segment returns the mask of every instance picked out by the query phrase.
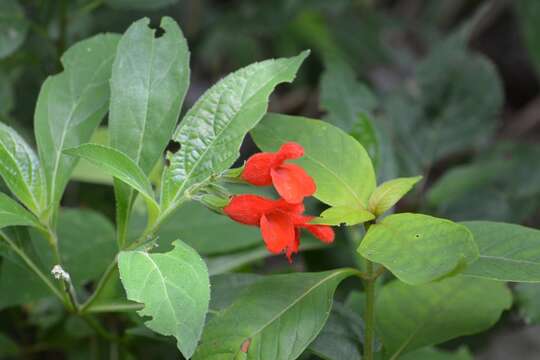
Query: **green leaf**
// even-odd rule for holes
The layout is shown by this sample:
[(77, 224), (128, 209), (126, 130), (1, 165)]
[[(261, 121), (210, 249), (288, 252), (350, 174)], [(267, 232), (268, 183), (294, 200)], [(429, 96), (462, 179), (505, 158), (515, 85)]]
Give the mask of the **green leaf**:
[(341, 206), (366, 209), (368, 199), (375, 187), (375, 176), (372, 164), (366, 151), (356, 140), (339, 129), (325, 122), (306, 118), (276, 114), (269, 114), (251, 133), (258, 147), (264, 151), (277, 151), (282, 144), (289, 141), (297, 142), (305, 148), (305, 156), (295, 162), (304, 167), (308, 173), (316, 182), (317, 190), (314, 196), (323, 202), (333, 206)]
[(371, 226), (358, 248), (360, 254), (370, 260), (382, 264), (401, 280), (408, 284), (415, 285), (429, 282), (442, 277), (454, 271), (459, 271), (478, 258), (478, 249), (469, 230), (464, 226), (447, 220), (420, 214), (404, 213), (387, 216), (379, 223)]
[(378, 217), (391, 208), (404, 196), (409, 192), (416, 183), (422, 179), (421, 175), (416, 177), (404, 178), (399, 178), (387, 181), (377, 187), (369, 199), (369, 210)]
[(361, 360), (360, 343), (364, 337), (364, 324), (360, 316), (352, 310), (338, 302), (334, 302), (330, 315), (324, 327), (315, 340), (309, 347), (309, 351), (321, 358), (327, 360)]
[(211, 288), (211, 292), (210, 309), (215, 312), (220, 311), (230, 306), (248, 287), (265, 278), (262, 275), (246, 273), (228, 273), (230, 274), (225, 274), (213, 276), (210, 278)]
[(208, 307), (210, 293), (208, 273), (203, 261), (195, 251), (177, 239), (173, 244), (175, 247), (172, 251), (165, 253), (150, 254), (142, 251), (135, 251), (121, 252), (119, 256), (120, 277), (128, 295), (128, 299), (142, 303), (146, 306), (137, 313), (141, 316), (149, 316), (153, 318), (144, 323), (152, 330), (166, 336), (172, 335), (176, 338), (178, 347), (185, 358), (191, 358), (202, 332)]
[(501, 281), (532, 282), (540, 282), (540, 230), (530, 228), (519, 225), (484, 221), (462, 222), (472, 233), (480, 253), (479, 258), (464, 271), (465, 275)]
[(521, 0), (513, 2), (513, 5), (516, 11), (515, 12), (518, 17), (518, 23), (521, 28), (522, 35), (533, 64), (536, 68), (537, 71), (540, 75), (540, 26), (537, 21), (537, 17), (540, 10), (540, 4), (534, 0)]
[(326, 62), (326, 69), (321, 78), (321, 90), (320, 97), (321, 107), (326, 110), (328, 114), (325, 119), (334, 125), (339, 127), (346, 132), (350, 132), (358, 123), (359, 116), (365, 116), (365, 113), (371, 112), (377, 104), (377, 99), (368, 87), (356, 80), (356, 75), (353, 70), (347, 63), (334, 59)]
[(206, 327), (200, 344), (194, 356), (194, 360), (234, 359), (236, 355), (251, 360), (296, 359), (316, 337), (322, 329), (331, 310), (335, 289), (344, 278), (353, 275), (357, 271), (350, 269), (339, 270), (317, 273), (298, 273), (269, 276), (257, 282), (244, 291), (240, 297), (227, 308), (220, 312), (210, 320)]
[(299, 67), (310, 52), (306, 51), (295, 57), (284, 59), (274, 59), (252, 64), (229, 75), (216, 84), (206, 92), (201, 97), (185, 116), (172, 138), (181, 144), (180, 150), (173, 154), (169, 153), (167, 157), (170, 163), (164, 172), (162, 184), (162, 208), (175, 207), (174, 203), (181, 198), (191, 186), (205, 180), (214, 174), (218, 174), (230, 167), (239, 156), (239, 148), (247, 132), (258, 123), (267, 110), (268, 98), (275, 87), (280, 83), (293, 81)]
[(362, 112), (358, 117), (358, 120), (354, 124), (352, 128), (349, 132), (366, 150), (370, 157), (376, 170), (380, 166), (382, 166), (380, 157), (385, 154), (383, 154), (382, 148), (385, 144), (381, 140), (381, 135), (368, 115)]
[[(78, 162), (72, 174), (71, 179), (77, 181), (94, 184), (111, 185), (113, 184), (113, 179), (110, 175), (103, 172), (96, 166), (85, 160), (83, 160)], [(108, 127), (104, 126), (100, 126), (93, 134), (89, 142), (91, 143), (108, 146), (109, 144), (109, 134)]]
[(34, 151), (15, 130), (8, 126), (0, 123), (0, 173), (11, 192), (18, 197), (21, 202), (37, 215), (39, 215), (45, 206), (46, 198), (46, 184), (44, 175), (38, 159)]
[(514, 289), (517, 303), (519, 308), (520, 315), (528, 324), (532, 325), (536, 325), (540, 324), (540, 285), (536, 284), (524, 283), (518, 283)]
[(5, 194), (0, 193), (0, 228), (11, 226), (30, 226), (40, 228), (41, 226), (35, 216), (30, 213), (23, 207), (17, 202)]
[(105, 0), (106, 4), (113, 8), (117, 9), (134, 10), (154, 10), (173, 5), (179, 1), (177, 0), (154, 0), (150, 1), (146, 0)]
[(426, 346), (441, 343), (460, 336), (474, 334), (487, 329), (496, 323), (503, 311), (510, 308), (512, 301), (511, 293), (504, 284), (482, 279), (476, 279), (460, 276), (455, 276), (440, 281), (418, 286), (411, 286), (396, 280), (389, 283), (383, 287), (376, 300), (376, 323), (386, 351), (388, 358), (397, 359), (399, 355)]
[(109, 93), (109, 81), (114, 57), (119, 36), (110, 34), (96, 36), (73, 45), (61, 58), (64, 69), (62, 73), (49, 77), (43, 84), (37, 101), (34, 122), (36, 136), (41, 162), (45, 172), (48, 188), (48, 204), (54, 209), (59, 202), (70, 175), (77, 162), (77, 158), (70, 157), (62, 153), (64, 149), (77, 146), (88, 141), (108, 109)]
[(314, 219), (309, 223), (315, 224), (319, 224), (336, 225), (344, 224), (350, 226), (361, 223), (374, 219), (375, 217), (372, 213), (366, 210), (344, 206), (335, 206), (337, 207), (332, 207), (326, 210), (321, 213), (319, 218)]
[(458, 351), (454, 352), (443, 351), (435, 348), (424, 348), (407, 354), (398, 358), (401, 360), (474, 360), (473, 356), (469, 350), (465, 347), (461, 347)]
[(64, 150), (66, 154), (83, 158), (91, 162), (105, 172), (120, 180), (139, 192), (145, 199), (148, 206), (151, 221), (155, 220), (160, 211), (159, 206), (155, 200), (151, 184), (147, 177), (137, 164), (126, 155), (119, 151), (109, 147), (101, 145), (88, 143), (77, 147)]
[(17, 0), (2, 0), (0, 3), (0, 59), (6, 57), (19, 48), (24, 41), (29, 27), (29, 23), (25, 16), (23, 8), (20, 5)]

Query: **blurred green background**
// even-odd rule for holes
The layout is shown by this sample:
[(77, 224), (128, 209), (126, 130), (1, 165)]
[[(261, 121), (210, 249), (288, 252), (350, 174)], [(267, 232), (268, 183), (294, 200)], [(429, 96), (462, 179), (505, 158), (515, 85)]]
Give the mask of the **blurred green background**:
[[(271, 98), (270, 111), (323, 118), (355, 136), (367, 148), (376, 165), (380, 181), (399, 176), (424, 175), (424, 180), (399, 206), (397, 211), (417, 211), (456, 220), (479, 219), (514, 222), (540, 228), (540, 0), (332, 0), (0, 0), (0, 120), (15, 128), (33, 144), (33, 114), (39, 89), (46, 76), (62, 71), (59, 57), (73, 43), (101, 32), (123, 32), (134, 21), (146, 15), (157, 28), (161, 16), (171, 16), (181, 25), (191, 50), (191, 85), (184, 106), (188, 109), (205, 90), (230, 71), (262, 59), (295, 55), (306, 47), (313, 50), (293, 85), (281, 86)], [(41, 294), (24, 293), (23, 272), (15, 283), (6, 260), (1, 260), (0, 293), (18, 291), (25, 294), (7, 304), (0, 299), (0, 356), (34, 359), (90, 359), (99, 358), (172, 359), (178, 356), (173, 346), (137, 326), (131, 334), (139, 340), (111, 349), (75, 318), (65, 315), (54, 301)], [(540, 286), (523, 284), (514, 289), (518, 297), (514, 309), (489, 333), (444, 344), (451, 350), (467, 344), (478, 359), (539, 359), (540, 354), (540, 305)], [(208, 258), (254, 247), (260, 240), (256, 231), (243, 232), (218, 216), (202, 224), (200, 219), (209, 215), (200, 206), (184, 210), (162, 233), (163, 244), (180, 234)], [(109, 180), (84, 163), (79, 166), (62, 202), (65, 207), (82, 207), (91, 213), (67, 212), (65, 219), (86, 236), (94, 229), (88, 223), (105, 221), (96, 211), (112, 220), (114, 212), (113, 193)], [(347, 246), (338, 243), (330, 249), (306, 253), (295, 265), (297, 269), (318, 270), (346, 265), (352, 261)], [(248, 269), (256, 272), (291, 271), (283, 259), (261, 259)], [(236, 243), (213, 245), (214, 233), (237, 239)], [(243, 147), (244, 157), (257, 150), (248, 138)], [(111, 326), (121, 328), (125, 321), (112, 317), (103, 320)], [(85, 274), (90, 289), (96, 273)], [(104, 238), (115, 236), (105, 223)], [(223, 266), (223, 259), (216, 258), (215, 267)]]

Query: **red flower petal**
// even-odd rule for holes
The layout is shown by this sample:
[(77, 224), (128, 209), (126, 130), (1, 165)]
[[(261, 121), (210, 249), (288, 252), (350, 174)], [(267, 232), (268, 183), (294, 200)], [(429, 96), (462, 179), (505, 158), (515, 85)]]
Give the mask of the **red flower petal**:
[(264, 152), (262, 153), (258, 153), (250, 157), (247, 161), (244, 169), (241, 176), (244, 180), (253, 185), (258, 186), (268, 186), (272, 184), (272, 180), (270, 174), (270, 172), (276, 156), (274, 153), (268, 153)]
[(288, 259), (289, 263), (292, 263), (292, 255), (298, 252), (299, 247), (300, 243), (300, 230), (299, 228), (295, 228), (295, 237), (294, 241), (290, 244), (289, 245), (286, 250), (286, 255)]
[(297, 165), (293, 164), (284, 164), (271, 170), (271, 175), (273, 184), (276, 190), (283, 199), (290, 203), (298, 203), (302, 202), (304, 197), (313, 195), (316, 190), (316, 185), (312, 178), (306, 173), (304, 169)]
[(223, 209), (226, 215), (227, 215), (232, 219), (242, 224), (258, 226), (263, 215), (280, 205), (279, 201), (274, 200), (259, 196), (250, 194), (246, 194), (233, 196), (228, 205)]
[(304, 154), (304, 150), (302, 146), (294, 142), (288, 142), (283, 144), (280, 148), (276, 154), (276, 159), (275, 157), (273, 166), (278, 166), (282, 164), (285, 160), (301, 158)]
[(312, 225), (306, 224), (305, 227), (307, 230), (320, 240), (325, 243), (332, 243), (334, 239), (335, 235), (334, 231), (330, 226), (324, 225)]
[(276, 211), (263, 215), (261, 218), (260, 224), (262, 236), (268, 250), (273, 253), (280, 253), (294, 243), (295, 239), (295, 227), (287, 214), (280, 211)]

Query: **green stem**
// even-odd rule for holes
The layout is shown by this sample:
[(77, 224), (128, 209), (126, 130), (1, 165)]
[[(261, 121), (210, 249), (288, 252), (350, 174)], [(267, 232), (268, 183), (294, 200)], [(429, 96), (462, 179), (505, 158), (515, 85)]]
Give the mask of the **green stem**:
[(80, 312), (83, 313), (89, 312), (88, 310), (103, 291), (107, 283), (117, 268), (117, 256), (109, 265), (105, 272), (100, 279), (96, 288), (92, 295), (88, 299), (80, 308)]
[(38, 267), (27, 255), (24, 251), (17, 246), (5, 233), (0, 231), (0, 236), (10, 247), (24, 262), (43, 282), (51, 291), (54, 295), (64, 303), (66, 303), (66, 299), (64, 295), (51, 281)]
[(364, 341), (364, 350), (363, 359), (368, 360), (373, 360), (374, 344), (374, 313), (375, 291), (375, 284), (376, 278), (374, 275), (373, 263), (366, 259), (366, 274), (368, 278), (364, 280), (365, 293), (366, 297), (364, 313), (365, 332)]

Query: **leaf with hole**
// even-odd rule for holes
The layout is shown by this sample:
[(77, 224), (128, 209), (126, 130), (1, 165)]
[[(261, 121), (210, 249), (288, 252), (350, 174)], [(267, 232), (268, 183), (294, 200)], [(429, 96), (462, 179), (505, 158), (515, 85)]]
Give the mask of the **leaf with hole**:
[(453, 272), (460, 271), (478, 258), (478, 249), (469, 230), (464, 226), (447, 220), (420, 214), (403, 213), (388, 216), (379, 223), (372, 225), (359, 246), (358, 251), (361, 255), (374, 262), (381, 263), (402, 281), (412, 285), (416, 285), (429, 282), (440, 278)]
[(264, 119), (251, 133), (256, 144), (262, 151), (276, 151), (283, 143), (291, 141), (296, 142), (304, 147), (305, 153), (303, 157), (294, 162), (303, 167), (314, 180), (317, 186), (317, 190), (314, 196), (323, 202), (332, 206), (366, 209), (368, 200), (375, 187), (375, 174), (370, 158), (361, 144), (338, 128), (324, 122), (303, 117), (291, 116), (276, 114), (268, 114)]
[(125, 251), (120, 253), (118, 261), (121, 281), (127, 293), (128, 299), (145, 304), (144, 308), (137, 313), (141, 316), (149, 316), (152, 318), (145, 322), (146, 326), (157, 333), (167, 336), (174, 336), (177, 341), (177, 345), (184, 357), (190, 358), (194, 352), (202, 332), (209, 303), (210, 289), (208, 274), (206, 266), (201, 258), (192, 248), (178, 240), (173, 243), (175, 249), (166, 253), (149, 253), (142, 251)]
[(312, 219), (310, 223), (314, 224), (339, 225), (344, 224), (350, 226), (368, 221), (369, 221), (375, 218), (374, 214), (366, 210), (344, 206), (334, 206), (336, 207), (331, 207), (323, 211), (320, 215), (320, 217)]
[(280, 83), (293, 81), (300, 66), (310, 51), (306, 51), (294, 57), (268, 60), (252, 64), (229, 75), (207, 90), (188, 112), (175, 132), (173, 139), (181, 144), (180, 150), (173, 154), (168, 154), (169, 165), (163, 175), (161, 198), (163, 208), (176, 207), (175, 203), (181, 198), (190, 187), (207, 179), (212, 175), (221, 173), (231, 167), (239, 155), (239, 148), (247, 132), (256, 125), (266, 112), (268, 104), (268, 99), (274, 88)]

